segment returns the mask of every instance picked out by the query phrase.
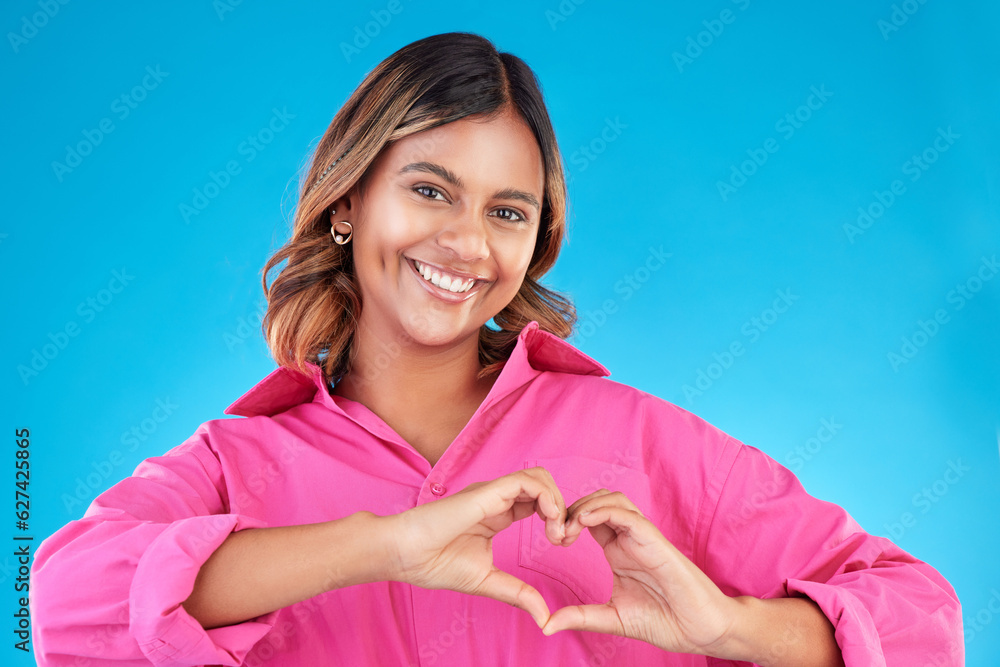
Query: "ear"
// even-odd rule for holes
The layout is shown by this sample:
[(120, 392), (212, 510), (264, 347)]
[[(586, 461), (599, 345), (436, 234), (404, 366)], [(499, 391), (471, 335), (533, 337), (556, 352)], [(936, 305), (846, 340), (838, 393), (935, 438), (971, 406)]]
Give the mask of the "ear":
[(358, 204), (357, 196), (352, 193), (349, 193), (341, 197), (336, 200), (327, 207), (327, 212), (331, 222), (338, 220), (351, 220), (351, 216)]
[(359, 187), (356, 184), (352, 189), (340, 197), (328, 207), (335, 211), (338, 217), (344, 215), (348, 216), (352, 215), (356, 215), (361, 205), (362, 198)]

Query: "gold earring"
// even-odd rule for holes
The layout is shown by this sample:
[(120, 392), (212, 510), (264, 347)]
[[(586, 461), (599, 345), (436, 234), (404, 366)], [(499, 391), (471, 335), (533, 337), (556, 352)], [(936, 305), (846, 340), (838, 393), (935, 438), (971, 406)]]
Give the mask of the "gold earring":
[[(353, 227), (351, 223), (347, 221), (340, 221), (339, 223), (335, 223), (331, 228), (331, 232), (334, 238), (335, 243), (339, 245), (344, 245), (351, 241), (353, 233)], [(336, 224), (348, 225), (349, 231), (344, 235), (336, 230)]]

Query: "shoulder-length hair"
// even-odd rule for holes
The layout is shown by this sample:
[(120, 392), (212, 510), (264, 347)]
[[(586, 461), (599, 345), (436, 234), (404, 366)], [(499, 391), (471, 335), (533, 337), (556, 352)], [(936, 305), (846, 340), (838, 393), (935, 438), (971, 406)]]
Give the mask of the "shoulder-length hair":
[[(331, 121), (314, 154), (296, 206), (291, 239), (266, 262), (261, 280), (269, 304), (261, 329), (277, 364), (307, 372), (306, 361), (319, 365), (328, 384), (350, 371), (351, 348), (362, 306), (350, 247), (333, 243), (328, 207), (356, 187), (363, 191), (370, 166), (395, 140), (470, 116), (491, 117), (511, 107), (526, 121), (537, 141), (544, 161), (545, 189), (538, 236), (526, 276), (517, 294), (493, 319), (497, 329), (484, 324), (479, 333), (480, 378), (499, 371), (508, 358), (524, 325), (535, 320), (540, 328), (564, 339), (570, 335), (577, 316), (570, 299), (541, 285), (538, 280), (555, 264), (566, 227), (566, 188), (560, 152), (538, 82), (526, 62), (511, 54), (499, 52), (489, 40), (476, 34), (453, 32), (426, 37), (401, 48), (370, 72)], [(286, 259), (285, 265), (268, 287), (268, 273)]]

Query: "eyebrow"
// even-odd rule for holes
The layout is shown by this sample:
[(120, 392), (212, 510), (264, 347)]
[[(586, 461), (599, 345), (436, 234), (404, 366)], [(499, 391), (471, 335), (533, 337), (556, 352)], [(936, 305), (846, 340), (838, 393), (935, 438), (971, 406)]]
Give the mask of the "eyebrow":
[[(453, 186), (461, 189), (465, 187), (461, 178), (443, 166), (432, 162), (423, 161), (408, 164), (401, 168), (399, 172), (401, 174), (414, 171), (434, 174)], [(513, 188), (505, 188), (494, 193), (492, 198), (501, 199), (511, 199), (525, 202), (540, 211), (540, 205), (536, 197), (530, 193)]]

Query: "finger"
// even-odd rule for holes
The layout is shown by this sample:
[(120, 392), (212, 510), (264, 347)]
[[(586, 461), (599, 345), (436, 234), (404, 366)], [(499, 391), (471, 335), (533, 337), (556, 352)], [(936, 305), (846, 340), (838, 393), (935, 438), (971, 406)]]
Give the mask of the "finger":
[(618, 536), (618, 531), (605, 524), (599, 524), (592, 526), (577, 523), (578, 529), (567, 535), (559, 545), (568, 547), (577, 541), (583, 533), (584, 529), (588, 531), (598, 544), (603, 548)]
[(538, 513), (537, 504), (534, 500), (529, 501), (517, 501), (512, 505), (513, 520), (518, 521), (536, 514)]
[(539, 592), (531, 586), (510, 574), (494, 567), (490, 574), (485, 578), (477, 591), (477, 594), (496, 599), (528, 612), (540, 628), (545, 626), (550, 616), (547, 605)]
[(535, 479), (536, 479), (550, 490), (552, 506), (547, 503), (542, 508), (541, 497), (540, 499), (539, 508), (542, 512), (538, 515), (544, 520), (556, 519), (564, 522), (567, 512), (564, 499), (550, 472), (541, 466), (527, 469), (522, 472)]
[(513, 493), (513, 499), (520, 501), (536, 501), (540, 512), (539, 516), (544, 520), (555, 519), (561, 521), (565, 518), (565, 504), (561, 493), (551, 476), (544, 468), (533, 468), (519, 471), (500, 478), (495, 482), (500, 484), (501, 493), (505, 495)]
[[(585, 499), (580, 500), (571, 507), (572, 512), (567, 522), (566, 535), (562, 543), (565, 547), (571, 544), (578, 538), (584, 527), (594, 526), (597, 524), (581, 522), (581, 518), (599, 509), (606, 507), (614, 507), (632, 512), (642, 517), (641, 511), (621, 492), (607, 492), (600, 495), (593, 494)], [(607, 535), (605, 540), (610, 539), (614, 535)], [(599, 535), (595, 534), (595, 538)]]
[(548, 636), (563, 630), (579, 630), (624, 636), (624, 628), (615, 608), (608, 604), (602, 605), (591, 605), (569, 606), (561, 608), (551, 615), (548, 621), (542, 629), (543, 633)]
[(601, 488), (591, 493), (576, 500), (568, 509), (568, 514), (571, 516), (579, 510), (580, 506), (591, 500), (611, 493), (611, 491), (605, 488)]
[(628, 498), (626, 494), (620, 491), (609, 491), (602, 488), (603, 494), (599, 491), (587, 497), (580, 499), (573, 504), (570, 509), (570, 517), (605, 506), (614, 506), (629, 509), (641, 513), (636, 505)]
[(562, 546), (568, 546), (574, 543), (582, 532), (585, 527), (574, 519), (580, 512), (583, 507), (594, 500), (613, 493), (606, 488), (602, 488), (575, 501), (567, 510), (567, 518), (565, 535), (561, 543)]
[(568, 526), (567, 535), (568, 541), (564, 539), (563, 546), (568, 546), (576, 540), (583, 528), (587, 528), (599, 545), (603, 548), (621, 534), (625, 534), (640, 546), (647, 546), (659, 538), (666, 541), (657, 528), (637, 511), (619, 506), (608, 505), (590, 510), (586, 510), (576, 515), (573, 522)]
[(656, 526), (636, 511), (614, 506), (605, 506), (580, 515), (577, 520), (589, 530), (602, 549), (612, 540), (626, 538), (633, 543), (640, 553), (646, 554), (640, 558), (644, 565), (650, 567), (661, 567), (665, 560), (673, 561), (680, 553), (663, 535)]
[[(561, 519), (561, 494), (549, 477), (548, 482), (524, 471), (517, 471), (494, 480), (469, 492), (469, 497), (473, 499), (483, 515), (480, 519), (497, 516), (506, 512), (516, 503), (526, 502), (541, 508), (543, 518)], [(459, 493), (451, 498), (459, 497)]]
[[(560, 544), (564, 535), (564, 518), (558, 515), (557, 497), (552, 495), (553, 489), (561, 501), (561, 494), (556, 487), (548, 485), (544, 477), (539, 478), (524, 471), (518, 471), (475, 487), (469, 486), (452, 496), (421, 506), (439, 509), (449, 508), (448, 523), (459, 534), (479, 524), (492, 535), (507, 529), (514, 521), (519, 521), (536, 513), (546, 522), (546, 536), (554, 544)], [(558, 518), (550, 518), (554, 514)]]
[[(512, 522), (509, 516), (502, 521), (496, 520), (488, 520), (483, 522), (498, 533), (512, 523), (540, 513), (536, 510), (537, 504), (533, 502), (515, 502), (512, 508)], [(565, 526), (564, 522), (551, 519), (544, 519), (546, 537), (553, 545), (561, 545), (565, 534)]]
[(641, 518), (638, 514), (624, 508), (608, 507), (603, 507), (593, 511), (587, 511), (578, 517), (579, 524), (587, 528), (597, 543), (603, 548), (609, 543), (618, 537), (620, 533), (625, 533), (631, 536), (632, 531), (636, 528), (636, 522)]
[(553, 544), (560, 545), (565, 535), (565, 524), (567, 513), (563, 496), (550, 473), (542, 467), (536, 467), (522, 471), (528, 476), (537, 480), (549, 490), (549, 494), (539, 496), (537, 503), (537, 514), (545, 523), (545, 531), (547, 539)]

